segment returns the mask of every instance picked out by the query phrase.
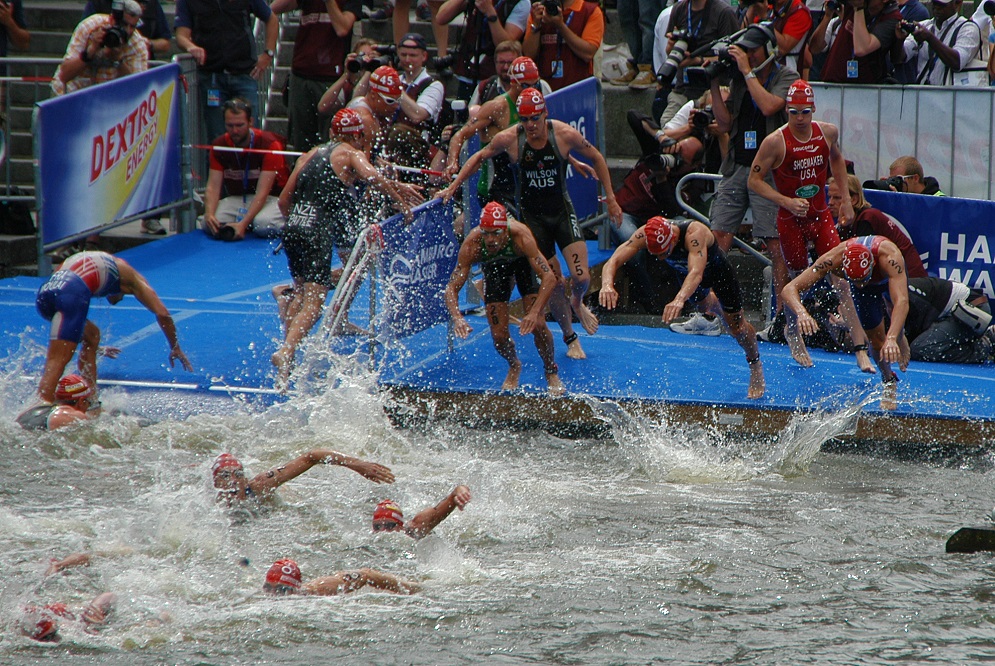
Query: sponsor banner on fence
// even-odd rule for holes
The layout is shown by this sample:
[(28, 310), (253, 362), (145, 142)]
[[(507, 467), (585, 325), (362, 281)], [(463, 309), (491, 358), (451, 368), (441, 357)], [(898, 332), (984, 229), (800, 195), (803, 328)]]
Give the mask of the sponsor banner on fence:
[(383, 307), (380, 317), (380, 330), (389, 338), (399, 338), (411, 335), (450, 318), (444, 302), (444, 292), (456, 263), (459, 245), (453, 230), (453, 210), (451, 204), (443, 205), (439, 199), (415, 208), (413, 221), (407, 224), (401, 215), (396, 215), (381, 223), (384, 245), (379, 260), (379, 269), (383, 285)]
[(929, 274), (958, 282), (983, 291), (991, 298), (995, 298), (995, 274), (995, 230), (989, 222), (995, 218), (995, 202), (967, 199), (865, 190), (865, 196), (869, 203), (889, 215), (905, 229), (913, 241)]
[(181, 198), (179, 66), (167, 65), (41, 102), (37, 105), (35, 123), (40, 190), (42, 198), (39, 214), (43, 243), (48, 244)]

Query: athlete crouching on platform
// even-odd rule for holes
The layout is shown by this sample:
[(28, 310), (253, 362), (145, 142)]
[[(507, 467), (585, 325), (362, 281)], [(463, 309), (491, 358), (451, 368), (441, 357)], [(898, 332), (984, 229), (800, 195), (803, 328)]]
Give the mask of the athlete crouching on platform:
[(344, 262), (365, 225), (355, 193), (356, 186), (364, 182), (372, 184), (392, 198), (407, 213), (413, 190), (411, 186), (400, 187), (384, 177), (371, 165), (363, 151), (364, 139), (364, 123), (359, 114), (351, 109), (341, 109), (332, 118), (330, 131), (331, 141), (310, 151), (299, 159), (279, 199), (279, 207), (287, 219), (283, 234), (283, 244), (294, 285), (289, 299), (281, 299), (285, 287), (275, 290), (285, 331), (284, 344), (270, 358), (277, 371), (277, 388), (286, 389), (297, 347), (321, 316), (326, 296), (333, 283), (331, 264), (333, 248), (338, 247), (340, 259)]
[(305, 595), (330, 596), (354, 592), (364, 587), (400, 594), (412, 594), (418, 592), (421, 587), (418, 583), (403, 580), (395, 576), (368, 568), (346, 571), (341, 571), (303, 583), (300, 567), (293, 559), (282, 559), (275, 562), (267, 572), (263, 588), (266, 593), (274, 595)]
[[(818, 258), (815, 264), (791, 281), (782, 291), (783, 301), (797, 317), (799, 331), (807, 336), (818, 331), (818, 324), (809, 314), (801, 301), (800, 295), (829, 273), (847, 278), (853, 286), (853, 296), (860, 322), (871, 343), (873, 358), (881, 371), (883, 383), (892, 385), (898, 380), (890, 364), (897, 363), (903, 372), (907, 369), (910, 357), (909, 346), (904, 334), (904, 326), (909, 310), (908, 283), (904, 259), (901, 250), (892, 242), (882, 236), (865, 236), (852, 239), (835, 247)], [(885, 312), (890, 300), (890, 326), (885, 331)], [(894, 408), (890, 396), (888, 400), (882, 400), (882, 408)]]
[(618, 294), (614, 287), (614, 280), (617, 270), (644, 248), (653, 256), (668, 263), (685, 276), (680, 289), (671, 302), (664, 307), (662, 322), (668, 323), (681, 314), (686, 303), (700, 287), (710, 288), (720, 302), (724, 318), (732, 334), (745, 352), (750, 371), (748, 398), (757, 399), (764, 395), (765, 382), (755, 329), (745, 317), (741, 292), (734, 270), (721, 250), (716, 244), (714, 235), (705, 224), (695, 221), (672, 222), (659, 216), (652, 218), (617, 249), (603, 267), (602, 284), (598, 302), (605, 308), (614, 309), (618, 302)]
[(225, 502), (229, 507), (248, 499), (264, 500), (272, 496), (279, 486), (300, 475), (318, 464), (338, 465), (351, 469), (375, 483), (394, 483), (394, 476), (389, 468), (379, 464), (366, 461), (328, 449), (314, 449), (282, 465), (255, 476), (250, 480), (246, 480), (244, 469), (240, 461), (228, 452), (218, 456), (212, 466), (213, 486), (219, 490), (216, 500)]
[(61, 378), (55, 390), (55, 403), (37, 405), (20, 414), (16, 420), (22, 428), (32, 430), (54, 430), (84, 420), (96, 418), (101, 414), (101, 403), (95, 399), (96, 392), (91, 384), (79, 374), (73, 373)]
[[(509, 302), (513, 285), (517, 285), (527, 311), (518, 328), (523, 336), (532, 333), (535, 345), (543, 362), (546, 381), (551, 394), (560, 395), (564, 390), (554, 358), (554, 345), (552, 335), (545, 322), (545, 310), (558, 280), (539, 249), (529, 228), (509, 216), (505, 207), (497, 202), (490, 202), (483, 209), (479, 226), (471, 231), (461, 245), (456, 266), (445, 291), (445, 302), (451, 317), (455, 334), (461, 338), (467, 338), (472, 329), (460, 311), (458, 295), (468, 278), (472, 264), (481, 263), (484, 276), (484, 300), (493, 343), (496, 350), (508, 363), (509, 371), (502, 385), (504, 391), (518, 388), (522, 366), (509, 330)], [(536, 274), (541, 278), (541, 285), (536, 285)]]
[[(839, 130), (835, 124), (813, 120), (815, 109), (814, 92), (809, 83), (800, 79), (792, 84), (786, 96), (788, 123), (766, 137), (760, 145), (751, 167), (748, 184), (752, 191), (778, 205), (777, 222), (779, 245), (789, 270), (797, 274), (805, 270), (809, 264), (808, 243), (814, 244), (817, 254), (823, 255), (841, 243), (826, 197), (826, 184), (830, 171), (837, 182), (844, 182), (847, 176), (845, 160), (839, 146)], [(856, 355), (858, 365), (864, 372), (874, 372), (869, 360), (862, 350), (866, 350), (866, 340), (857, 320), (848, 284), (834, 275), (831, 280), (840, 297), (840, 311), (846, 321), (858, 350)], [(785, 334), (794, 360), (804, 367), (811, 367), (813, 363), (791, 310), (786, 318)], [(839, 223), (844, 226), (852, 222), (855, 216), (851, 201), (847, 199), (840, 203), (838, 211)], [(772, 173), (776, 189), (766, 182), (768, 173)], [(779, 306), (783, 304), (783, 298), (778, 294)]]
[(402, 531), (409, 536), (417, 540), (425, 537), (457, 508), (462, 512), (471, 500), (471, 493), (469, 487), (464, 485), (458, 485), (437, 505), (422, 510), (409, 521), (405, 522), (401, 508), (394, 500), (384, 500), (379, 503), (374, 511), (372, 526), (373, 532), (395, 532)]

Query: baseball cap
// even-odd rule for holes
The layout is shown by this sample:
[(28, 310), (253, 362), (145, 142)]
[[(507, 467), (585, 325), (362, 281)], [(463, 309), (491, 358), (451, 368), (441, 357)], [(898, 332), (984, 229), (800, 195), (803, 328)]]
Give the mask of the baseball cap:
[(332, 129), (335, 134), (361, 134), (363, 131), (363, 122), (362, 118), (356, 111), (346, 108), (342, 108), (333, 116), (332, 123)]
[(380, 502), (375, 509), (373, 516), (374, 531), (379, 531), (377, 526), (388, 523), (392, 523), (396, 526), (391, 529), (399, 528), (404, 525), (403, 514), (399, 505), (392, 500), (388, 499)]
[(401, 40), (398, 43), (398, 48), (415, 48), (428, 51), (427, 43), (424, 37), (420, 33), (409, 32), (403, 36)]
[(848, 241), (844, 250), (842, 261), (842, 267), (845, 274), (849, 279), (856, 281), (861, 281), (870, 277), (874, 267), (874, 258), (870, 249), (855, 239)]
[(61, 378), (58, 383), (55, 394), (56, 399), (62, 401), (72, 401), (84, 399), (94, 394), (93, 388), (85, 378), (78, 374), (72, 373)]
[(535, 84), (540, 80), (538, 69), (534, 61), (530, 58), (526, 56), (520, 56), (513, 61), (508, 71), (509, 78), (513, 81), (524, 84)]
[(398, 73), (394, 68), (387, 65), (383, 65), (375, 70), (370, 76), (369, 85), (370, 89), (382, 95), (396, 99), (400, 96), (403, 90)]
[(290, 559), (280, 559), (273, 563), (266, 574), (264, 587), (274, 592), (286, 592), (287, 590), (280, 588), (288, 588), (295, 590), (300, 588), (302, 581), (302, 575), (299, 567), (296, 562)]
[(815, 102), (813, 89), (807, 81), (799, 79), (790, 85), (785, 99), (787, 104), (792, 105), (805, 105), (814, 106)]
[(524, 117), (533, 116), (541, 113), (546, 110), (545, 100), (541, 92), (534, 88), (526, 88), (519, 96), (516, 103), (516, 106), (519, 116)]
[(508, 216), (506, 208), (500, 203), (495, 200), (485, 205), (482, 210), (479, 226), (483, 229), (491, 230), (500, 229), (506, 229), (508, 226)]
[(648, 220), (643, 229), (646, 239), (647, 245), (647, 249), (651, 254), (658, 255), (668, 255), (673, 249), (677, 242), (678, 234), (669, 220), (661, 216), (655, 216)]
[(776, 37), (771, 29), (767, 25), (750, 25), (741, 36), (733, 44), (745, 50), (761, 47), (766, 47), (768, 51), (771, 51), (776, 43)]

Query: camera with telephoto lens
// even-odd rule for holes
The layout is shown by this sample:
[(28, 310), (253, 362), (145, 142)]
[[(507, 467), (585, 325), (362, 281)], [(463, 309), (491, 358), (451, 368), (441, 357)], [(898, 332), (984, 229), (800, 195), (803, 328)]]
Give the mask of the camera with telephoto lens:
[(841, 3), (837, 0), (828, 0), (825, 6), (826, 10), (830, 12), (836, 13), (840, 12), (841, 8)]
[(354, 74), (363, 71), (373, 72), (380, 67), (393, 64), (390, 55), (385, 55), (378, 57), (368, 57), (360, 55), (355, 59), (347, 61), (346, 68), (348, 72)]
[(657, 79), (662, 86), (666, 88), (670, 86), (680, 64), (684, 60), (689, 44), (689, 37), (686, 30), (676, 30), (671, 34), (675, 44), (670, 51), (665, 62), (661, 66), (657, 74)]
[(560, 14), (561, 8), (561, 0), (542, 0), (542, 4), (545, 10), (545, 13), (550, 16), (556, 16)]
[(692, 111), (691, 120), (692, 127), (696, 129), (703, 130), (716, 119), (711, 106), (707, 106), (703, 109), (696, 109)]
[(644, 158), (644, 162), (648, 168), (654, 171), (668, 171), (674, 169), (683, 164), (683, 159), (680, 155), (668, 154), (652, 154)]
[(905, 179), (899, 175), (883, 179), (868, 180), (863, 183), (863, 188), (866, 189), (886, 191), (891, 191), (892, 186), (897, 192), (906, 192)]
[(376, 52), (382, 56), (396, 56), (397, 52), (397, 46), (390, 44), (386, 45), (374, 45), (373, 47)]
[(917, 22), (902, 19), (899, 23), (900, 29), (904, 32), (909, 34), (913, 34), (919, 26)]
[(431, 67), (438, 71), (452, 66), (455, 56), (451, 54), (446, 56), (439, 56), (431, 57), (429, 61)]
[(995, 17), (995, 0), (985, 0), (982, 6), (984, 13), (990, 17)]
[(101, 47), (115, 49), (120, 47), (128, 42), (130, 35), (124, 21), (124, 5), (123, 0), (115, 0), (112, 4), (112, 25), (106, 29), (101, 43)]

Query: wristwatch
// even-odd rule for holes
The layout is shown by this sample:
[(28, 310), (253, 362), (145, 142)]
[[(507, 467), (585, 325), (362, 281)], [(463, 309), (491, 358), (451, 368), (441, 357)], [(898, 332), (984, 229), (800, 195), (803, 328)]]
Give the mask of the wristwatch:
[(263, 52), (271, 58), (275, 58), (275, 54), (274, 50), (270, 49), (267, 49)]
[(499, 18), (497, 14), (493, 14), (495, 15), (488, 16), (486, 17), (488, 22), (491, 23), (497, 22)]
[(744, 76), (744, 79), (755, 79), (757, 78), (756, 73), (752, 71), (750, 72)]

